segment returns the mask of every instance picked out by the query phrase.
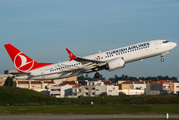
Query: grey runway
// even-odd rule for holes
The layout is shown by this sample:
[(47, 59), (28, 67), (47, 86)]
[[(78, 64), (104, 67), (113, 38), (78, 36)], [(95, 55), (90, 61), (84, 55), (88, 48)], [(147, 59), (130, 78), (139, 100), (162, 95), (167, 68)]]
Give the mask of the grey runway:
[[(38, 119), (42, 120), (49, 119), (55, 120), (60, 119), (103, 119), (107, 118), (105, 119), (110, 118), (166, 118), (166, 115), (0, 115), (0, 120), (7, 119), (5, 120), (9, 119), (7, 120), (20, 119), (25, 119), (23, 120), (28, 119), (28, 120), (31, 119), (35, 119), (33, 120)], [(179, 115), (169, 115), (169, 118), (179, 118)]]

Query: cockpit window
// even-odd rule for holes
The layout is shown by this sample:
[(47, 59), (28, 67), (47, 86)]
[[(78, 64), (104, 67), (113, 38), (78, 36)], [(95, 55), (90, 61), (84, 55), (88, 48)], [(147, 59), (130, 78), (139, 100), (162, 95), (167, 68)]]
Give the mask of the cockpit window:
[(163, 43), (168, 43), (170, 41), (163, 41)]

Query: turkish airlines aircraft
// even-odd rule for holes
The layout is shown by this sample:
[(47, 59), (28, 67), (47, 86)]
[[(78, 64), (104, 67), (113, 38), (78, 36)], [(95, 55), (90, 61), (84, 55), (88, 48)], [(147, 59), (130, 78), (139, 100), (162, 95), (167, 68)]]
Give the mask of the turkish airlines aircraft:
[(167, 41), (168, 40), (151, 40), (153, 41), (148, 41), (131, 45), (98, 53), (83, 57), (76, 57), (71, 51), (66, 48), (67, 51), (69, 55), (70, 60), (68, 61), (57, 63), (56, 64), (52, 63), (39, 63), (35, 61), (10, 44), (8, 44), (4, 45), (10, 57), (16, 68), (19, 73), (14, 74), (15, 78), (18, 79), (36, 80), (55, 79), (65, 78), (77, 75), (96, 71), (95, 76), (98, 79), (99, 75), (98, 71), (101, 70), (105, 69), (109, 71), (111, 71), (123, 68), (125, 65), (127, 63), (152, 57), (160, 55), (162, 63), (164, 61), (163, 56), (169, 53), (169, 51), (176, 47), (177, 45), (176, 43)]

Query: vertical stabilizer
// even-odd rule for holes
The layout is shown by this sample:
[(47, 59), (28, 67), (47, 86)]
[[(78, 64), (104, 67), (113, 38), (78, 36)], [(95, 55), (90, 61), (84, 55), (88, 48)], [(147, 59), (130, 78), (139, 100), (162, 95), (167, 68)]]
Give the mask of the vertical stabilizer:
[(18, 72), (22, 73), (24, 72), (28, 72), (35, 69), (49, 65), (54, 64), (52, 63), (39, 63), (35, 61), (16, 48), (12, 45), (11, 44), (7, 44), (5, 45), (4, 45), (13, 63), (18, 71)]

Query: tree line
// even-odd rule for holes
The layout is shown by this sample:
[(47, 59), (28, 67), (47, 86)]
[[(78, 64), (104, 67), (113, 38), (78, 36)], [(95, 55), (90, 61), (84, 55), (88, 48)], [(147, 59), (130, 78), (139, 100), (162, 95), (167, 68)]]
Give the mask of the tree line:
[[(117, 81), (128, 80), (132, 81), (147, 80), (157, 81), (160, 80), (172, 80), (177, 81), (177, 77), (173, 77), (175, 76), (171, 77), (167, 76), (169, 75), (165, 76), (161, 76), (161, 75), (155, 77), (151, 76), (145, 77), (137, 77), (125, 75), (124, 74), (121, 76), (115, 75), (115, 76), (108, 79), (109, 80), (113, 83), (116, 83)], [(89, 80), (89, 81), (93, 80), (97, 80), (95, 77), (89, 77), (88, 74), (84, 74), (86, 75), (81, 75), (76, 78), (79, 80)], [(100, 80), (106, 80), (105, 77), (102, 76), (102, 74), (99, 75), (101, 76), (97, 79)]]
[(116, 82), (122, 80), (120, 81), (125, 80), (135, 81), (144, 80), (150, 80), (154, 81), (163, 80), (170, 80), (177, 81), (177, 77), (173, 77), (175, 76), (171, 77), (167, 76), (169, 75), (165, 76), (162, 76), (160, 75), (156, 77), (151, 76), (145, 77), (136, 77), (125, 75), (123, 73), (123, 75), (119, 77), (120, 76), (115, 75), (113, 78), (109, 78), (109, 80), (115, 83)]
[(88, 81), (95, 80), (106, 80), (106, 78), (102, 76), (102, 74), (99, 75), (99, 78), (95, 78), (95, 76), (93, 77), (89, 77), (87, 73), (85, 75), (81, 75), (77, 76), (77, 80), (90, 80)]
[[(137, 77), (139, 78), (135, 77), (126, 75), (123, 74), (123, 75), (119, 77), (120, 76), (115, 75), (115, 76), (108, 79), (109, 80), (113, 83), (115, 83), (119, 81), (128, 80), (132, 81), (147, 80), (157, 81), (160, 80), (170, 80), (177, 81), (177, 77), (162, 76), (160, 75), (156, 77), (150, 77), (152, 76), (144, 77)], [(100, 74), (99, 78), (92, 77), (92, 78), (87, 75), (89, 74), (84, 74), (86, 75), (81, 75), (77, 77), (77, 80), (90, 80), (88, 81), (95, 80), (106, 80), (105, 77), (102, 76), (102, 74)], [(4, 86), (13, 86), (13, 79), (11, 77), (7, 77), (6, 82), (5, 80)]]

